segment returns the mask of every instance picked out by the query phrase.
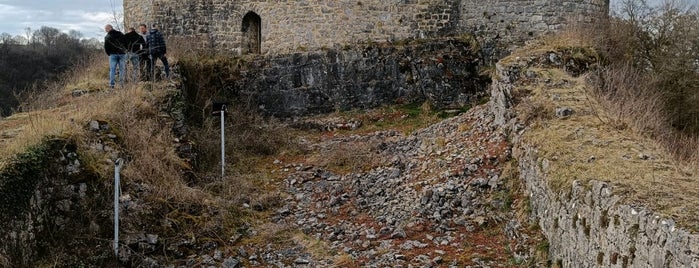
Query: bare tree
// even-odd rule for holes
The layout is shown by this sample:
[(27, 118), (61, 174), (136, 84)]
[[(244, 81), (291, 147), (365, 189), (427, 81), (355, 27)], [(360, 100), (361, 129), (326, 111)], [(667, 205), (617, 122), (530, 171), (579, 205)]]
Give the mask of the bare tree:
[(15, 42), (14, 41), (11, 34), (3, 32), (4, 33), (0, 34), (0, 52), (2, 52), (2, 54), (7, 54), (9, 49), (9, 46), (13, 44)]
[(662, 95), (665, 103), (664, 113), (668, 116), (675, 128), (699, 137), (699, 102), (695, 101), (699, 98), (699, 11), (686, 1), (678, 0), (666, 0), (652, 6), (645, 0), (623, 0), (617, 10), (621, 13), (616, 13), (610, 28), (609, 38), (611, 46), (605, 49), (609, 60), (614, 63), (634, 66), (637, 71), (643, 73), (653, 84), (649, 86)]
[(115, 1), (113, 0), (109, 0), (112, 12), (112, 19), (111, 17), (112, 22), (111, 23), (116, 30), (121, 31), (122, 31), (123, 27), (121, 27), (123, 24), (123, 12), (119, 12)]
[(55, 46), (57, 38), (58, 38), (61, 33), (58, 29), (46, 26), (42, 26), (41, 28), (33, 33), (33, 39), (42, 44), (48, 46)]
[(34, 41), (32, 39), (32, 35), (33, 31), (32, 31), (31, 27), (26, 27), (24, 28), (24, 32), (27, 42), (27, 44), (34, 43)]
[(25, 36), (21, 35), (16, 35), (12, 38), (14, 39), (16, 44), (21, 45), (27, 45), (28, 43), (28, 41)]

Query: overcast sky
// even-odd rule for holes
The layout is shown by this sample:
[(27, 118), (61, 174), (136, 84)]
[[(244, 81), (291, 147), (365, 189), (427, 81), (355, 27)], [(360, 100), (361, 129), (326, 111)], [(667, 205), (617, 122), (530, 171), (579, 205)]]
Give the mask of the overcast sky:
[(120, 18), (123, 13), (123, 9), (122, 0), (0, 0), (0, 33), (5, 32), (15, 35), (24, 35), (24, 29), (29, 26), (33, 30), (39, 29), (42, 26), (49, 26), (65, 32), (72, 30), (80, 31), (86, 37), (96, 37), (101, 39), (105, 35), (103, 28), (106, 23), (113, 23), (115, 10)]

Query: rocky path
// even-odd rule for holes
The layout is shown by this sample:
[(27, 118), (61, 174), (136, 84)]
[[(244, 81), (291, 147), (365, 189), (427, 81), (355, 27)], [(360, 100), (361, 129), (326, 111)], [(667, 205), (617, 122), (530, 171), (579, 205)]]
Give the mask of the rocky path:
[[(527, 254), (515, 237), (526, 240), (517, 229), (519, 222), (512, 220), (514, 213), (512, 208), (517, 200), (502, 173), (510, 154), (510, 146), (503, 134), (492, 125), (492, 116), (482, 105), (465, 114), (445, 120), (407, 136), (392, 130), (379, 131), (367, 134), (339, 135), (326, 138), (310, 146), (321, 158), (335, 150), (345, 150), (350, 155), (364, 155), (356, 161), (369, 161), (378, 166), (368, 170), (338, 174), (314, 164), (312, 155), (293, 163), (275, 162), (278, 171), (285, 178), (280, 186), (287, 196), (282, 207), (272, 215), (272, 223), (261, 228), (281, 227), (300, 230), (303, 234), (296, 237), (294, 245), (275, 247), (240, 246), (239, 252), (243, 262), (253, 266), (284, 267), (294, 266), (303, 267), (353, 266), (370, 267), (508, 267), (521, 260), (515, 260), (514, 255), (524, 259)], [(315, 241), (312, 247), (299, 241)]]

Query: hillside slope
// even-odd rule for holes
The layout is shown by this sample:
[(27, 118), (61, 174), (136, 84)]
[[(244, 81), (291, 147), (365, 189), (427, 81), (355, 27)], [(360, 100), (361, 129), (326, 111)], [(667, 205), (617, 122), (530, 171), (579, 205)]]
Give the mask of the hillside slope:
[[(578, 266), (582, 264), (619, 267), (671, 266), (694, 266), (699, 258), (699, 241), (696, 237), (697, 173), (693, 166), (676, 162), (655, 143), (631, 129), (616, 128), (589, 91), (584, 72), (596, 62), (594, 53), (584, 48), (562, 47), (524, 50), (498, 63), (490, 102), (465, 111), (433, 111), (429, 104), (388, 106), (371, 110), (343, 112), (284, 121), (260, 117), (240, 108), (232, 109), (227, 127), (228, 174), (222, 178), (217, 173), (218, 121), (211, 119), (183, 128), (184, 100), (181, 81), (137, 84), (121, 90), (74, 90), (73, 85), (58, 93), (54, 107), (17, 115), (0, 120), (1, 144), (0, 193), (11, 192), (19, 186), (29, 186), (17, 200), (19, 211), (3, 199), (1, 237), (10, 242), (0, 248), (0, 266), (138, 266), (307, 267), (353, 267), (416, 266), (441, 267)], [(119, 206), (123, 212), (119, 257), (111, 257), (111, 187), (115, 159), (125, 158)], [(41, 236), (47, 229), (53, 235), (47, 238)]]

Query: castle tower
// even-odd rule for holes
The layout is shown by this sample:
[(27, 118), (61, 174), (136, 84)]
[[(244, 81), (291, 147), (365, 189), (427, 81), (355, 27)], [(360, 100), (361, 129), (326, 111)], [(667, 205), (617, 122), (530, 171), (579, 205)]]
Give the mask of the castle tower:
[(509, 44), (517, 44), (540, 35), (558, 31), (571, 24), (578, 23), (595, 23), (596, 19), (607, 14), (609, 9), (609, 0), (450, 0), (406, 0), (394, 1), (372, 0), (355, 1), (341, 0), (272, 1), (256, 0), (124, 0), (125, 22), (127, 26), (158, 22), (163, 33), (171, 40), (176, 40), (177, 44), (237, 53), (281, 54), (290, 52), (343, 46), (347, 44), (370, 41), (379, 42), (413, 38), (421, 38), (452, 34), (473, 33), (484, 39), (490, 39)]
[(146, 24), (150, 26), (154, 21), (154, 15), (153, 4), (154, 0), (139, 0), (141, 1), (123, 0), (124, 18), (124, 23), (126, 28), (131, 27), (136, 27), (141, 24)]

